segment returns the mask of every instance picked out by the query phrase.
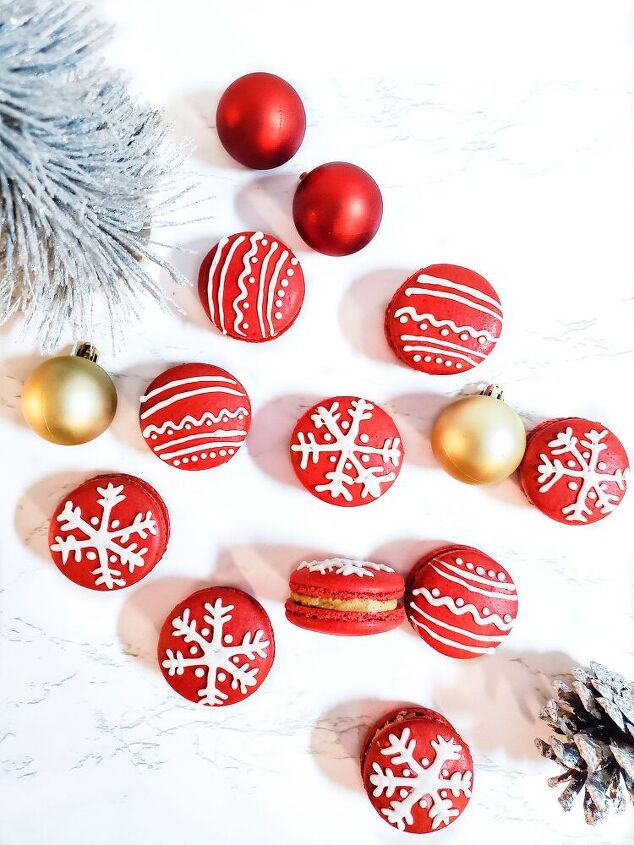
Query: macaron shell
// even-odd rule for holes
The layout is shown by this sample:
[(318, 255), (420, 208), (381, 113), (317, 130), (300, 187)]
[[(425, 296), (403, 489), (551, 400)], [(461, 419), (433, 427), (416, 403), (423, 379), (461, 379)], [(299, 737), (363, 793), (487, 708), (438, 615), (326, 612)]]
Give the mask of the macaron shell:
[[(401, 719), (396, 725), (393, 721), (371, 734), (362, 751), (362, 776), (369, 800), (384, 821), (401, 831), (413, 833), (427, 833), (442, 829), (455, 821), (462, 813), (470, 800), (473, 784), (473, 762), (468, 746), (444, 717), (435, 718), (430, 711)], [(398, 789), (393, 789), (393, 778), (398, 778)]]
[(154, 379), (140, 400), (139, 421), (142, 435), (151, 451), (166, 464), (182, 470), (197, 471), (217, 467), (229, 461), (243, 445), (250, 427), (251, 405), (245, 388), (235, 376), (220, 367), (203, 363), (188, 363), (174, 366), (166, 370)]
[(220, 332), (236, 339), (248, 342), (265, 342), (280, 336), (292, 326), (300, 311), (304, 298), (304, 277), (300, 263), (292, 251), (275, 236), (261, 232), (245, 231), (226, 237), (213, 247), (202, 262), (199, 273), (198, 290), (201, 303), (208, 317)]
[(629, 461), (624, 448), (618, 438), (602, 424), (581, 418), (567, 417), (543, 422), (530, 432), (524, 457), (519, 469), (520, 484), (529, 501), (555, 521), (568, 525), (585, 525), (594, 523), (609, 515), (619, 504), (625, 494), (629, 477)]
[[(195, 592), (177, 605), (167, 617), (160, 631), (157, 652), (159, 665), (166, 681), (182, 697), (205, 706), (227, 706), (243, 700), (254, 693), (267, 677), (275, 658), (275, 644), (273, 630), (267, 613), (255, 598), (238, 589), (226, 587), (210, 587)], [(208, 651), (213, 642), (215, 651)]]
[(423, 640), (441, 654), (458, 659), (473, 659), (493, 652), (510, 632), (518, 612), (517, 592), (511, 576), (504, 567), (479, 550), (464, 546), (446, 546), (428, 553), (415, 565), (406, 582), (405, 607), (409, 622)]
[(479, 274), (466, 268), (449, 264), (436, 264), (421, 269), (408, 278), (394, 295), (386, 311), (385, 330), (387, 339), (398, 358), (408, 366), (431, 375), (448, 375), (467, 371), (483, 362), (494, 349), (501, 336), (503, 316), (499, 296), (491, 284)]
[(400, 604), (394, 610), (377, 613), (369, 613), (338, 611), (301, 605), (289, 598), (285, 605), (287, 619), (295, 625), (305, 629), (320, 633), (342, 636), (355, 636), (368, 635), (386, 632), (400, 626), (405, 618), (404, 608)]
[(60, 501), (49, 523), (49, 545), (53, 562), (64, 575), (80, 586), (99, 591), (113, 591), (135, 584), (148, 574), (161, 559), (165, 551), (170, 533), (170, 526), (167, 508), (157, 491), (145, 481), (126, 474), (115, 473), (98, 475), (82, 483)]
[(310, 493), (325, 502), (340, 506), (353, 507), (371, 503), (386, 493), (398, 477), (404, 456), (402, 439), (395, 423), (388, 413), (374, 403), (360, 397), (348, 396), (335, 396), (317, 403), (300, 418), (292, 434), (290, 445), (291, 462), (299, 480)]

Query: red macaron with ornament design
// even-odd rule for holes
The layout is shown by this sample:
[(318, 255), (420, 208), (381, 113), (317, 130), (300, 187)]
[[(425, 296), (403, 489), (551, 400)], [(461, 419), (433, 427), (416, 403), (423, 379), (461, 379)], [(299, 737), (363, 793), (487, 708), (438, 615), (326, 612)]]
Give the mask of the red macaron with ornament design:
[(323, 633), (350, 636), (373, 634), (387, 631), (399, 626), (405, 618), (402, 602), (404, 583), (402, 576), (389, 566), (372, 562), (337, 558), (317, 561), (304, 561), (292, 573), (289, 580), (290, 595), (285, 604), (287, 620), (300, 627)]
[(238, 589), (227, 587), (210, 587), (195, 592), (177, 605), (167, 617), (160, 632), (157, 653), (159, 665), (168, 684), (180, 695), (190, 701), (209, 706), (225, 706), (240, 702), (255, 692), (266, 678), (274, 661), (275, 647), (273, 630), (267, 613), (255, 598)]
[(53, 562), (64, 575), (78, 585), (94, 590), (107, 591), (117, 590), (137, 583), (150, 572), (163, 556), (170, 535), (170, 526), (167, 508), (158, 492), (142, 479), (122, 473), (100, 474), (85, 481), (61, 500), (52, 516), (49, 527), (49, 546)]
[(222, 334), (248, 342), (264, 342), (277, 338), (291, 327), (298, 315), (304, 299), (304, 278), (301, 266), (296, 256), (280, 239), (260, 231), (254, 232), (246, 231), (222, 238), (210, 251), (202, 262), (199, 273), (198, 290), (202, 306), (211, 321)]
[(492, 653), (512, 629), (518, 610), (517, 588), (507, 570), (483, 552), (471, 547), (455, 545), (442, 547), (427, 554), (415, 565), (407, 578), (405, 608), (410, 623), (419, 636), (437, 651), (450, 657), (461, 659), (475, 658)]
[(471, 797), (473, 785), (473, 760), (467, 745), (447, 719), (435, 711), (423, 707), (411, 706), (392, 710), (383, 716), (368, 730), (361, 752), (361, 773), (367, 794), (376, 811), (386, 822), (402, 832), (424, 834), (442, 830), (454, 822), (464, 811)]
[(222, 368), (202, 363), (176, 365), (161, 373), (150, 385), (140, 400), (139, 420), (142, 434), (147, 444), (157, 457), (171, 466), (185, 470), (201, 470), (213, 468), (225, 463), (233, 457), (244, 443), (250, 426), (251, 405), (245, 388), (235, 377)]
[(627, 454), (620, 440), (603, 424), (582, 418), (571, 417), (551, 420), (541, 423), (528, 436), (525, 454), (519, 468), (519, 480), (527, 498), (547, 516), (565, 525), (584, 525), (599, 521), (615, 510), (625, 494), (629, 478), (629, 463)]
[(407, 279), (394, 295), (386, 311), (385, 322), (386, 337), (398, 358), (409, 367), (433, 375), (445, 375), (468, 371), (484, 361), (493, 350), (500, 339), (503, 317), (499, 296), (491, 284), (479, 274), (466, 268), (449, 264), (435, 264), (419, 270)]
[(290, 449), (291, 460), (298, 479), (315, 496), (325, 502), (342, 506), (357, 506), (367, 504), (381, 497), (392, 485), (400, 472), (403, 456), (403, 449), (400, 434), (392, 418), (377, 405), (363, 398), (350, 396), (336, 396), (316, 404), (303, 415), (296, 425), (291, 438)]

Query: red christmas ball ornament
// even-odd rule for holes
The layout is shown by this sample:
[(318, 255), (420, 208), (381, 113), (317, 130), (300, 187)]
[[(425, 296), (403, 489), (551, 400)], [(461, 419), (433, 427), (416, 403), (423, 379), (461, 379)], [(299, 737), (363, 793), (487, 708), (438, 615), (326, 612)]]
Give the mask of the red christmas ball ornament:
[(375, 235), (381, 222), (383, 206), (381, 192), (375, 180), (363, 169), (353, 164), (344, 162), (330, 162), (322, 165), (301, 177), (293, 201), (293, 215), (295, 224), (303, 240), (315, 250), (328, 255), (339, 256), (355, 253), (365, 247)]
[(304, 138), (306, 123), (304, 106), (298, 94), (292, 86), (282, 78), (270, 73), (256, 72), (241, 77), (233, 82), (224, 92), (217, 107), (216, 122), (219, 138), (227, 152), (236, 160), (247, 167), (263, 170), (277, 167), (285, 163), (296, 153)]

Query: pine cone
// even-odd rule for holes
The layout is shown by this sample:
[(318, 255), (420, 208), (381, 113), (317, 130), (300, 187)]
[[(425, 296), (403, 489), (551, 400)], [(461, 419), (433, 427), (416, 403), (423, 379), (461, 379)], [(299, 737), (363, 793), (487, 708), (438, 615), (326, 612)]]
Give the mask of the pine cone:
[(557, 761), (566, 770), (561, 774), (548, 780), (549, 786), (554, 787), (562, 783), (568, 783), (558, 799), (565, 811), (569, 811), (578, 793), (584, 788), (584, 807), (586, 823), (593, 825), (603, 820), (605, 814), (612, 809), (618, 812), (634, 803), (634, 684), (626, 682), (621, 675), (609, 671), (599, 663), (591, 662), (589, 670), (578, 668), (574, 669), (568, 683), (558, 679), (552, 682), (557, 696), (547, 702), (539, 717), (557, 733), (547, 741), (537, 738), (534, 743), (544, 757)]

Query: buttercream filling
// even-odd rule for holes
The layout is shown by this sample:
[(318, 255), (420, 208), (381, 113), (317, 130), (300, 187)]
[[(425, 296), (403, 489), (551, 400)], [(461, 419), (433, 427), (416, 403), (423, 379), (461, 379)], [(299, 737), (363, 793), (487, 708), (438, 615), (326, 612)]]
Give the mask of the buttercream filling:
[(290, 599), (295, 602), (304, 606), (332, 610), (375, 613), (389, 611), (396, 609), (398, 603), (397, 600), (380, 601), (371, 599), (338, 599), (323, 597), (312, 596), (291, 592)]

